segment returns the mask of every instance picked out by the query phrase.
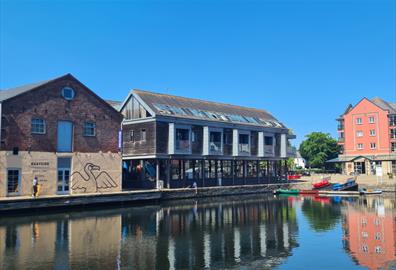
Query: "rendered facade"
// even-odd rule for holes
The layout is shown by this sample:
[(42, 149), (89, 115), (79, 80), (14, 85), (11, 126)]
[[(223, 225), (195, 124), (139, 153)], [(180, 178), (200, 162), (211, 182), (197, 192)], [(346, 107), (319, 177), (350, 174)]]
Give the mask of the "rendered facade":
[(363, 98), (356, 106), (349, 105), (344, 114), (339, 117), (338, 122), (339, 143), (342, 147), (342, 152), (337, 159), (330, 162), (340, 162), (343, 166), (343, 172), (346, 174), (366, 174), (370, 175), (381, 174), (396, 173), (396, 103), (387, 102), (379, 98), (369, 99)]

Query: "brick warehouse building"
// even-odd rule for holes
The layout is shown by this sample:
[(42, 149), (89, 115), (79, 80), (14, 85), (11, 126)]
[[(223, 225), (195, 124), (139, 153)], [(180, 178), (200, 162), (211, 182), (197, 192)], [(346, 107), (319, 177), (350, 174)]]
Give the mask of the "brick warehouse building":
[(364, 98), (354, 106), (349, 105), (344, 113), (337, 119), (339, 136), (338, 141), (342, 148), (342, 152), (338, 158), (328, 161), (341, 163), (345, 174), (363, 174), (374, 175), (381, 170), (383, 175), (390, 173), (396, 174), (396, 103), (387, 102), (379, 98), (370, 99)]
[(40, 194), (45, 195), (119, 191), (121, 187), (121, 155), (119, 147), (119, 132), (121, 125), (122, 115), (105, 101), (71, 75), (67, 74), (63, 76), (50, 80), (11, 89), (0, 91), (0, 142), (0, 197), (9, 196), (32, 195), (32, 180), (36, 176), (40, 185)]
[(270, 114), (263, 110), (175, 96), (138, 90), (133, 90), (121, 106), (120, 110), (124, 116), (122, 127), (123, 139), (123, 188), (155, 188), (158, 183), (168, 188), (188, 187), (196, 183), (198, 187), (209, 186), (238, 185), (268, 183), (285, 179), (287, 169), (286, 160), (291, 154), (291, 148), (287, 140), (294, 138), (286, 127)]

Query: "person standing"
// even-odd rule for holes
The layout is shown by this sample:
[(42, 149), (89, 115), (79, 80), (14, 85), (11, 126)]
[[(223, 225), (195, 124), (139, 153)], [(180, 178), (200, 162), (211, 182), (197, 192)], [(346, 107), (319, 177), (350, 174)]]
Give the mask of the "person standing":
[(33, 188), (33, 197), (36, 197), (38, 192), (38, 178), (35, 176), (33, 180), (33, 184), (32, 182)]

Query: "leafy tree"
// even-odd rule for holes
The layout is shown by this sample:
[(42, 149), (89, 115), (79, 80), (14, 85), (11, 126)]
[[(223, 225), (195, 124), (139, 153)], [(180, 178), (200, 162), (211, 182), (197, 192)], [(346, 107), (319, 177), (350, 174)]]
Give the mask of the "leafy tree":
[(306, 136), (307, 139), (303, 141), (300, 145), (299, 150), (302, 157), (306, 160), (310, 167), (319, 168), (325, 168), (325, 162), (330, 159), (337, 157), (341, 147), (337, 144), (337, 140), (331, 137), (329, 133), (316, 132), (312, 132)]

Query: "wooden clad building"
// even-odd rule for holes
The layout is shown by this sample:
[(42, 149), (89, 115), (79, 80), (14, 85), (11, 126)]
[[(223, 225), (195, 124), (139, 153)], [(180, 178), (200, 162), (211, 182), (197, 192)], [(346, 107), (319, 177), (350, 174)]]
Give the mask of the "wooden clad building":
[(0, 91), (0, 197), (9, 196), (27, 196), (32, 194), (32, 180), (37, 177), (41, 195), (69, 194), (82, 193), (119, 191), (121, 187), (121, 150), (119, 146), (119, 134), (121, 127), (122, 116), (119, 112), (70, 74), (50, 80)]
[(123, 162), (123, 189), (165, 187), (169, 188), (190, 187), (196, 183), (198, 187), (267, 183), (285, 179), (287, 169), (285, 160), (292, 154), (288, 139), (295, 138), (285, 126), (269, 113), (263, 110), (175, 96), (138, 90), (133, 90), (119, 108), (124, 117), (122, 128)]

